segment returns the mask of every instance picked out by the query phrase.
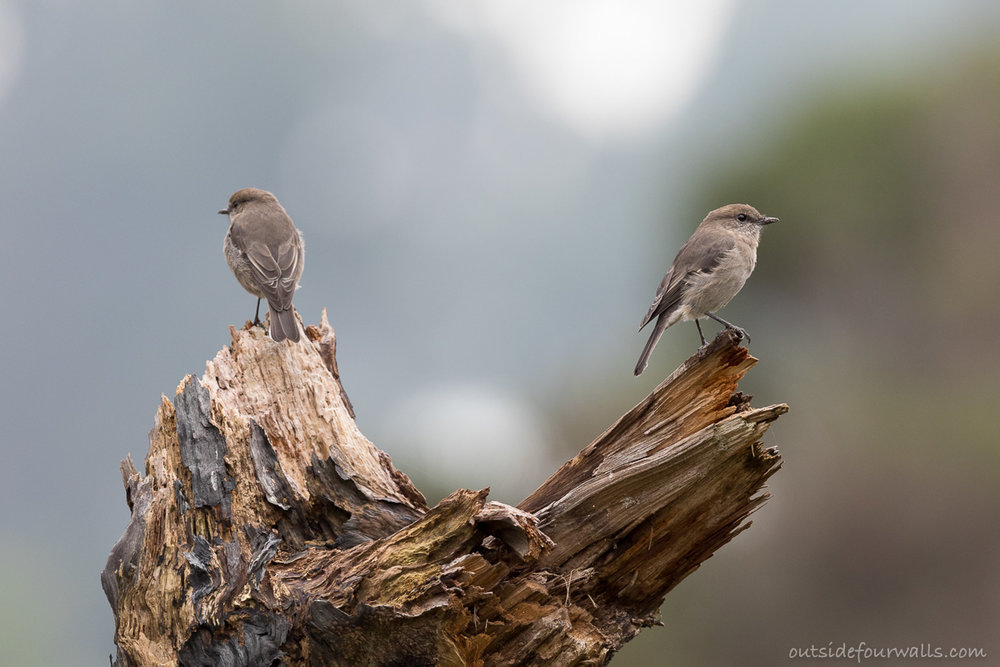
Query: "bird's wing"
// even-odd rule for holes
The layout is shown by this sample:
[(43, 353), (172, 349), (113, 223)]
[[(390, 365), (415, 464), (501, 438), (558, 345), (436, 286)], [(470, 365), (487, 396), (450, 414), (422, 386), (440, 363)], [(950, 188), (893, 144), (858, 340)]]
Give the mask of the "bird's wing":
[[(653, 301), (641, 323), (639, 328), (640, 332), (652, 319), (665, 310), (668, 306), (664, 305), (664, 297), (670, 292), (672, 287), (677, 287), (673, 283), (674, 267), (672, 266), (668, 271), (660, 283)], [(673, 291), (679, 294), (679, 290), (674, 289)], [(674, 300), (676, 303), (676, 296)]]
[(300, 244), (297, 244), (297, 232), (275, 247), (261, 241), (249, 240), (241, 225), (233, 225), (231, 236), (235, 244), (245, 254), (251, 265), (256, 281), (265, 295), (267, 301), (279, 310), (286, 310), (291, 304), (300, 270), (301, 257)]
[(671, 267), (659, 285), (656, 295), (640, 326), (640, 330), (656, 317), (664, 313), (669, 313), (679, 305), (685, 288), (694, 274), (708, 274), (715, 270), (726, 254), (733, 250), (736, 244), (731, 236), (716, 237), (708, 241), (696, 234), (691, 237), (680, 249)]
[(279, 246), (277, 256), (277, 264), (280, 271), (280, 278), (277, 291), (280, 297), (279, 307), (283, 310), (291, 305), (293, 295), (297, 287), (298, 278), (301, 274), (301, 264), (303, 259), (302, 244), (296, 242), (299, 240), (297, 231), (293, 236)]

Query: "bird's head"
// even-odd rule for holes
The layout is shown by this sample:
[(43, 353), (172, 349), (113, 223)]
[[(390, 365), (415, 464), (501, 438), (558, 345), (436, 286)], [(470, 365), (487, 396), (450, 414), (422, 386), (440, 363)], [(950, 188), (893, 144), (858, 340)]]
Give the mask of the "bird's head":
[(711, 211), (706, 217), (702, 224), (715, 225), (736, 231), (752, 233), (756, 235), (761, 227), (779, 221), (777, 217), (764, 216), (753, 207), (746, 204), (730, 204)]
[(229, 199), (228, 208), (218, 211), (219, 214), (231, 215), (243, 209), (256, 203), (278, 203), (276, 197), (271, 193), (267, 191), (252, 187), (238, 190)]

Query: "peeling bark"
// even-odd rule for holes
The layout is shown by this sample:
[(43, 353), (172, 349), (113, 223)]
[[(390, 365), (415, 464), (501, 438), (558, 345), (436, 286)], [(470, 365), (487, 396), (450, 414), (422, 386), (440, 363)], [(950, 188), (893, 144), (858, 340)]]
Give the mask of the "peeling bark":
[(782, 404), (753, 410), (736, 384), (756, 361), (724, 330), (702, 357), (693, 357), (515, 508), (487, 500), (487, 491), (458, 490), (430, 509), (411, 481), (359, 432), (337, 372), (334, 334), (324, 311), (320, 324), (306, 328), (308, 340), (298, 344), (274, 343), (258, 328), (231, 331), (233, 342), (208, 363), (202, 378), (184, 377), (173, 400), (160, 400), (142, 478), (128, 457), (121, 466), (132, 519), (110, 556), (101, 581), (116, 618), (117, 665), (601, 665), (642, 628), (654, 624), (665, 594), (727, 541), (750, 525), (746, 518), (767, 500), (764, 483), (780, 466), (780, 456), (759, 444), (770, 423), (788, 409)]

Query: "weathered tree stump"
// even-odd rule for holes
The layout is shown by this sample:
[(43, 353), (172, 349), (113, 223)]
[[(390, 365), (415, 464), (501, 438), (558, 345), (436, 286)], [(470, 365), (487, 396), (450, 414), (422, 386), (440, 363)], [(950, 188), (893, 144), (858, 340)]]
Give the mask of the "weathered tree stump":
[(409, 479), (360, 433), (337, 373), (334, 334), (324, 314), (300, 344), (274, 343), (258, 328), (232, 331), (232, 346), (219, 352), (201, 378), (184, 377), (172, 402), (163, 397), (152, 429), (143, 478), (128, 457), (121, 465), (132, 520), (111, 553), (101, 581), (116, 618), (117, 665), (424, 665), (603, 664), (642, 628), (654, 624), (665, 594), (721, 546), (749, 525), (747, 516), (765, 502), (764, 481), (780, 467), (780, 455), (759, 443), (770, 422), (788, 410), (784, 403), (754, 410), (736, 385), (755, 361), (728, 330), (721, 332), (703, 357), (693, 357), (515, 508), (487, 500), (487, 491), (457, 490), (431, 509)]

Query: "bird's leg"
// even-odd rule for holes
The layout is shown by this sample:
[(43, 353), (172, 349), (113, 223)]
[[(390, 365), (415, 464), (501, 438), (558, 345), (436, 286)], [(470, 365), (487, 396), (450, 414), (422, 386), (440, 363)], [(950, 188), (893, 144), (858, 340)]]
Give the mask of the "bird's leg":
[(749, 334), (746, 330), (731, 323), (712, 313), (705, 313), (711, 318), (722, 324), (727, 328), (735, 331), (749, 343), (751, 339)]
[(695, 319), (695, 321), (702, 344), (697, 351), (699, 358), (703, 357), (707, 349), (708, 344), (704, 336), (698, 319)]
[(259, 318), (259, 310), (261, 299), (259, 296), (258, 300), (253, 323), (254, 327), (262, 324)]

